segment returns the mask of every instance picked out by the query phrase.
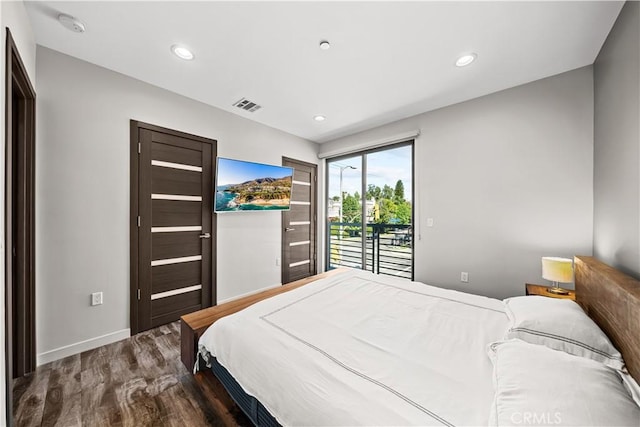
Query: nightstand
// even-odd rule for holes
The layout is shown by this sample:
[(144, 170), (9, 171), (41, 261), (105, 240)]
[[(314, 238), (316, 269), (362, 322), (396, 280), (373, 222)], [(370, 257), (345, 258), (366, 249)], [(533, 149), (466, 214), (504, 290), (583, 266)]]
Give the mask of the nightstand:
[(567, 290), (570, 294), (564, 295), (554, 294), (546, 291), (549, 286), (542, 285), (532, 284), (526, 283), (526, 295), (538, 295), (553, 298), (576, 300), (576, 295), (574, 290)]

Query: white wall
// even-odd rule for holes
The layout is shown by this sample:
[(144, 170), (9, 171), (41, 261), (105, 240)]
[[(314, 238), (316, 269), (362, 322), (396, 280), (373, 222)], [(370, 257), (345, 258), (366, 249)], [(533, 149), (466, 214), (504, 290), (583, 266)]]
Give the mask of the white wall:
[(629, 1), (624, 6), (612, 30), (604, 44), (594, 64), (594, 101), (595, 105), (594, 138), (594, 252), (599, 259), (640, 279), (640, 46), (640, 6), (638, 2)]
[[(296, 137), (119, 74), (42, 47), (37, 48), (38, 131), (36, 168), (37, 322), (37, 339), (40, 361), (49, 360), (82, 348), (80, 344), (66, 350), (61, 347), (109, 334), (108, 341), (128, 333), (129, 320), (129, 120), (133, 119), (206, 137), (216, 139), (220, 156), (277, 164), (281, 164), (283, 155), (309, 162), (317, 162), (317, 144)], [(217, 250), (217, 271), (218, 301), (280, 283), (280, 268), (275, 261), (280, 256), (281, 216), (280, 212), (248, 212), (218, 215)], [(89, 306), (89, 294), (97, 291), (104, 291), (104, 305), (93, 307)], [(100, 344), (100, 340), (93, 340), (88, 346)], [(187, 72), (175, 78), (188, 78)]]
[[(4, 2), (0, 3), (1, 38), (0, 47), (0, 56), (2, 63), (0, 67), (0, 133), (4, 142), (5, 128), (5, 84), (6, 28), (10, 29), (32, 84), (35, 85), (36, 47), (31, 27), (22, 1)], [(4, 344), (0, 348), (0, 425), (4, 425), (6, 417), (5, 374), (5, 349)], [(4, 224), (5, 218), (4, 196), (5, 180), (5, 151), (3, 148), (0, 152), (0, 198), (2, 205), (0, 212), (0, 224)], [(4, 296), (4, 283), (0, 288), (0, 305), (3, 313), (0, 317), (0, 342), (5, 343), (5, 320), (4, 309), (5, 305)], [(4, 246), (4, 226), (0, 226), (0, 277), (4, 278), (5, 257)]]
[[(591, 66), (566, 73), (416, 116), (322, 145), (322, 151), (379, 140), (418, 129), (422, 131), (415, 144), (416, 232), (415, 253), (415, 279), (431, 284), (496, 297), (524, 294), (524, 282), (542, 283), (540, 257), (546, 255), (561, 256), (588, 255), (592, 254), (593, 198), (593, 86)], [(460, 283), (461, 271), (469, 272), (469, 284)], [(426, 218), (434, 218), (434, 228), (426, 228)]]

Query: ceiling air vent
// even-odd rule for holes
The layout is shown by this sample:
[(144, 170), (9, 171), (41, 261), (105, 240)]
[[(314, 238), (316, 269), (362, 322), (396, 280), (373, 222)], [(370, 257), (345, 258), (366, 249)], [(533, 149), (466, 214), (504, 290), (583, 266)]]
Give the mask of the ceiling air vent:
[(263, 107), (245, 98), (241, 98), (240, 100), (233, 104), (233, 106), (234, 106), (249, 112), (254, 112)]

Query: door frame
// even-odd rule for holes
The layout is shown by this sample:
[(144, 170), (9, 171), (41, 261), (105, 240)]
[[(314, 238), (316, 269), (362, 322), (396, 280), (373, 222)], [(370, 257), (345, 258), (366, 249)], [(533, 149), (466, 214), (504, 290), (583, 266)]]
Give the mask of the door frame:
[[(130, 119), (130, 324), (131, 336), (140, 332), (138, 303), (139, 275), (138, 265), (139, 261), (139, 238), (140, 230), (138, 226), (139, 204), (139, 167), (138, 163), (139, 149), (139, 131), (143, 129), (170, 135), (212, 145), (212, 158), (213, 172), (215, 172), (215, 162), (217, 154), (217, 141), (212, 139), (170, 129)], [(217, 301), (216, 263), (217, 259), (217, 218), (211, 205), (212, 214), (211, 219), (212, 236), (211, 241), (211, 294), (210, 306), (216, 305)]]
[[(306, 166), (315, 170), (315, 177), (314, 182), (311, 183), (313, 188), (311, 196), (311, 202), (310, 209), (313, 214), (313, 220), (310, 229), (312, 231), (314, 238), (313, 252), (314, 258), (314, 274), (317, 274), (318, 270), (317, 254), (318, 252), (318, 237), (317, 220), (318, 216), (317, 207), (317, 193), (318, 195), (317, 183), (318, 165), (313, 163), (303, 161), (284, 156), (282, 158), (282, 163), (288, 161)], [(281, 216), (281, 283), (284, 284), (285, 272), (285, 243), (285, 230), (286, 226), (284, 211)]]
[[(12, 383), (14, 368), (17, 375), (21, 376), (36, 369), (35, 322), (35, 106), (36, 94), (9, 28), (6, 29), (6, 42), (5, 121), (5, 353), (7, 412), (6, 417), (8, 425), (12, 425), (12, 412), (13, 402)], [(13, 248), (15, 244), (13, 229), (17, 225), (17, 238), (21, 243), (16, 254), (17, 270), (13, 268)], [(16, 276), (20, 277), (24, 288), (13, 294), (13, 283)], [(15, 172), (13, 163), (14, 151), (22, 165)], [(20, 97), (18, 111), (14, 111), (13, 99), (14, 93)], [(16, 345), (19, 349), (18, 360), (13, 360), (13, 352)], [(14, 343), (13, 329), (17, 327), (17, 339)], [(13, 125), (16, 114), (18, 122), (15, 130)], [(18, 211), (15, 218), (13, 214), (16, 204)], [(14, 197), (14, 189), (17, 185), (17, 197)], [(17, 142), (13, 143), (17, 133)], [(13, 310), (15, 304), (17, 309)]]

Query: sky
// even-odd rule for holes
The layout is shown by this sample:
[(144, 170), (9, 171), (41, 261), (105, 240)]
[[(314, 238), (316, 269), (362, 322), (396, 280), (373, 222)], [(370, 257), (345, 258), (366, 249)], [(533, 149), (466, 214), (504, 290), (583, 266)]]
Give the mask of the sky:
[[(406, 146), (367, 154), (367, 184), (374, 184), (381, 188), (386, 184), (394, 188), (398, 179), (403, 181), (405, 192), (405, 199), (411, 200), (412, 170), (412, 146)], [(339, 176), (341, 167), (352, 166), (358, 169), (344, 168), (343, 173), (343, 191), (353, 195), (355, 191), (361, 193), (362, 160), (360, 155), (329, 163), (329, 198), (339, 195)]]
[(292, 169), (287, 167), (262, 164), (230, 159), (219, 157), (217, 169), (217, 186), (232, 184), (237, 184), (259, 178), (280, 178), (292, 176)]

